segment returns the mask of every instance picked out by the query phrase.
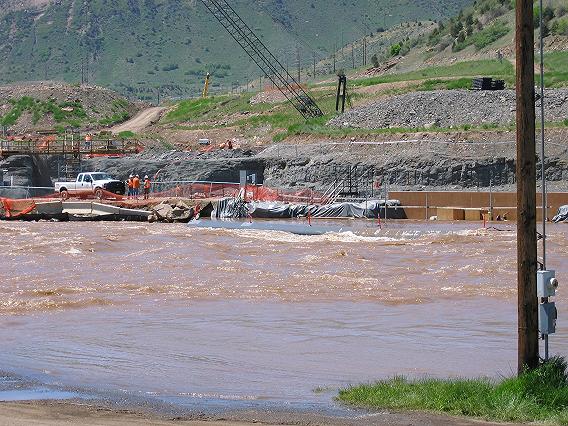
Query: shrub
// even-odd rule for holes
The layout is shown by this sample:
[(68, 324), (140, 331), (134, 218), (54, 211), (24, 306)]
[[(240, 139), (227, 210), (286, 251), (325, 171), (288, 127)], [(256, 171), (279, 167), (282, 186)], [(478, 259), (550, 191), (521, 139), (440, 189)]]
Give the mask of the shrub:
[(555, 35), (568, 35), (568, 18), (564, 18), (562, 19), (558, 19), (553, 22), (550, 29), (551, 33)]
[(393, 56), (397, 56), (400, 54), (402, 47), (399, 43), (392, 45), (390, 48), (390, 55)]

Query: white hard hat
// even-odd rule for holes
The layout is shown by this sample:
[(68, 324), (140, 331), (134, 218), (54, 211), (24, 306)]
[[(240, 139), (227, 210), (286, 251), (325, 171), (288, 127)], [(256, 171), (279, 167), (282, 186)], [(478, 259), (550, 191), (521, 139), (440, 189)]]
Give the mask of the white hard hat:
[(148, 179), (149, 178), (147, 174), (146, 176), (145, 174), (144, 179)]
[(130, 178), (133, 178), (134, 176), (132, 174), (128, 177)]

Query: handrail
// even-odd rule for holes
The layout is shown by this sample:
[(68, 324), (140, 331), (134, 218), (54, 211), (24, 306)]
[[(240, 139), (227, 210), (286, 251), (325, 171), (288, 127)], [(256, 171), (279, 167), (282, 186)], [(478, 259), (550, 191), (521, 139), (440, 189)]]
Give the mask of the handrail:
[(8, 140), (4, 139), (0, 140), (0, 156), (5, 156), (25, 154), (59, 155), (72, 154), (88, 155), (107, 154), (123, 154), (136, 153), (140, 152), (142, 146), (137, 140), (129, 139), (95, 139), (91, 141), (79, 140), (53, 140), (38, 138), (39, 139), (21, 140)]

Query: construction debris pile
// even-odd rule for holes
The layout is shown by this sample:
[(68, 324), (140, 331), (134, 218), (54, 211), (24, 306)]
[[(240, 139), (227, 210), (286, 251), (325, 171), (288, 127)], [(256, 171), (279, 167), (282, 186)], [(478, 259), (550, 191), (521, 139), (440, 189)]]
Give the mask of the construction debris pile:
[(147, 220), (151, 223), (157, 222), (176, 223), (187, 223), (197, 215), (196, 207), (189, 206), (184, 200), (169, 199), (151, 208), (151, 213)]

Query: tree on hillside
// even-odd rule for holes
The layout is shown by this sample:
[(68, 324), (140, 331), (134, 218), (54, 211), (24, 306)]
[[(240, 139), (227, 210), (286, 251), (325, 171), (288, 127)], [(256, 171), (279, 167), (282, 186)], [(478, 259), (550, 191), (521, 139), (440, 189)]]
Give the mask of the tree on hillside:
[(377, 54), (373, 54), (371, 58), (372, 63), (375, 68), (378, 68), (380, 64), (379, 65), (379, 60)]
[(454, 25), (451, 26), (450, 31), (451, 34), (454, 38), (458, 36), (459, 34), (463, 29), (463, 25), (461, 21), (457, 21)]

